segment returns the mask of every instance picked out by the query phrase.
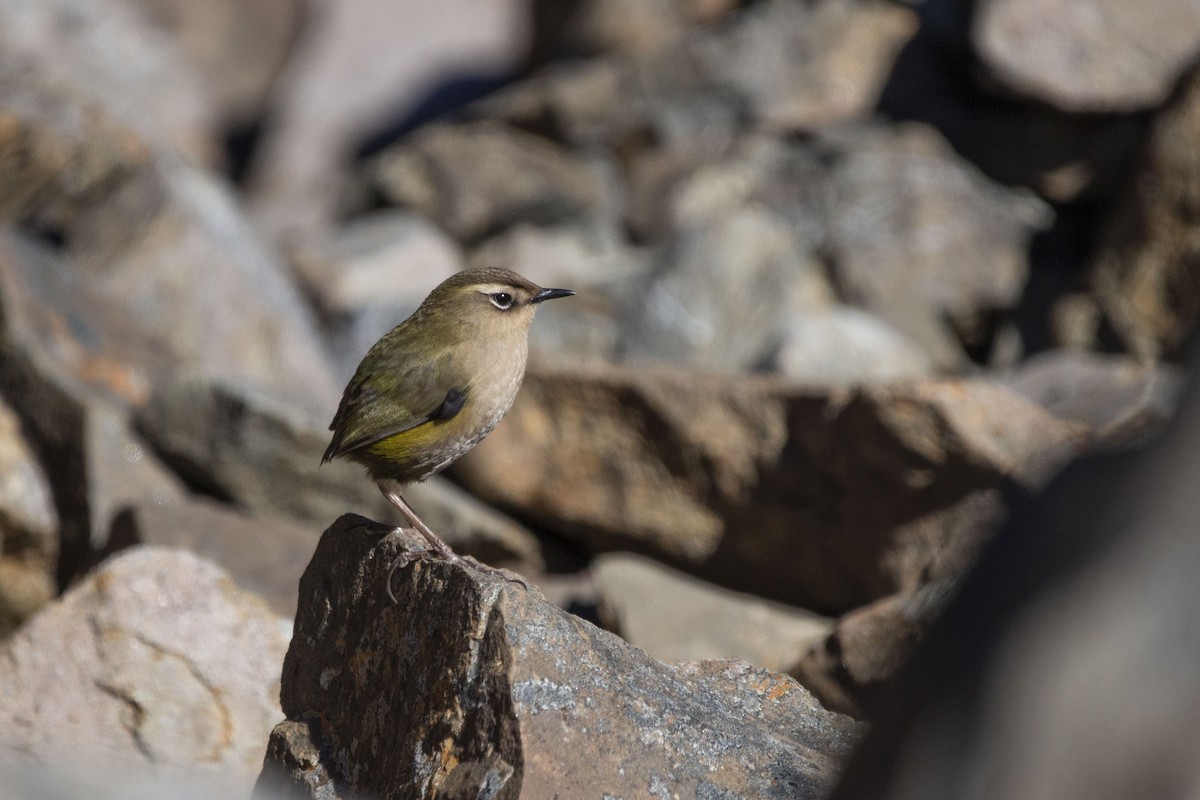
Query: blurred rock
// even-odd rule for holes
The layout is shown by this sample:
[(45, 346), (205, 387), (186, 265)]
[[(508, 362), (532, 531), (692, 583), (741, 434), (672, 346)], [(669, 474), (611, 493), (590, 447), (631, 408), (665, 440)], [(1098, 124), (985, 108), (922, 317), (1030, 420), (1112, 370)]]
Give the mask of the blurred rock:
[(65, 250), (95, 293), (124, 308), (133, 321), (174, 353), (186, 368), (243, 379), (293, 395), (300, 402), (323, 405), (336, 402), (338, 392), (311, 312), (290, 280), (283, 262), (261, 242), (243, 218), (229, 190), (208, 175), (171, 158), (162, 158), (79, 215), (66, 234)]
[(825, 311), (791, 314), (784, 323), (782, 340), (770, 361), (774, 371), (795, 382), (815, 386), (831, 386), (889, 382), (926, 376), (932, 374), (932, 364), (924, 352), (877, 318), (849, 306), (837, 306)]
[(451, 469), (471, 492), (504, 508), (514, 509), (590, 549), (629, 549), (652, 553), (733, 588), (825, 612), (839, 612), (961, 571), (1011, 503), (1038, 486), (1081, 448), (1084, 427), (1053, 418), (1034, 403), (990, 382), (945, 380), (849, 391), (803, 389), (775, 380), (743, 376), (729, 378), (667, 370), (596, 369), (531, 369), (511, 414), (485, 441)]
[(285, 662), (282, 701), (288, 719), (274, 731), (258, 789), (308, 797), (327, 796), (333, 791), (375, 796), (548, 797), (638, 796), (648, 791), (672, 795), (818, 798), (829, 788), (858, 728), (847, 718), (824, 711), (792, 680), (736, 662), (706, 662), (669, 666), (543, 601), (536, 593), (484, 574), (432, 560), (406, 567), (392, 577), (399, 602), (392, 604), (384, 593), (390, 562), (414, 541), (363, 535), (355, 517), (343, 517), (324, 535), (301, 584), (296, 632)]
[(537, 0), (533, 5), (534, 28), (532, 49), (535, 63), (553, 62), (611, 51), (626, 53), (644, 53), (658, 49), (705, 25), (724, 19), (741, 4), (740, 0), (585, 0), (565, 4), (556, 0)]
[(132, 4), (153, 27), (165, 34), (186, 63), (190, 74), (200, 85), (220, 122), (226, 126), (247, 125), (262, 115), (269, 94), (311, 10), (309, 0), (208, 0), (200, 4), (181, 0), (133, 0)]
[(888, 687), (951, 596), (955, 580), (949, 580), (927, 585), (911, 593), (890, 596), (850, 612), (839, 619), (826, 639), (811, 648), (799, 659), (786, 670), (818, 698), (825, 708), (860, 718), (867, 716), (867, 709), (878, 707)]
[(424, 218), (404, 211), (387, 210), (360, 217), (340, 228), (297, 237), (290, 248), (289, 257), (307, 295), (320, 314), (332, 340), (333, 362), (340, 383), (349, 380), (358, 361), (382, 335), (409, 316), (433, 287), (463, 267), (463, 257), (457, 245)]
[(1051, 351), (1032, 358), (1002, 380), (1006, 386), (1038, 403), (1057, 417), (1086, 425), (1098, 442), (1110, 446), (1127, 445), (1138, 442), (1161, 430), (1174, 412), (1184, 377), (1178, 370), (1167, 365), (1142, 362), (1131, 358), (1074, 351)]
[(685, 36), (654, 51), (630, 56), (619, 53), (551, 70), (507, 89), (477, 105), (474, 114), (501, 119), (526, 128), (548, 131), (565, 142), (628, 149), (642, 145), (669, 146), (685, 141), (730, 139), (743, 127), (774, 130), (807, 130), (869, 115), (898, 51), (918, 27), (914, 12), (896, 5), (830, 0), (803, 4), (780, 0), (753, 3), (721, 25)]
[(621, 358), (632, 361), (658, 360), (729, 372), (746, 371), (762, 363), (775, 341), (779, 322), (788, 301), (788, 289), (807, 265), (807, 254), (784, 221), (765, 208), (746, 206), (714, 221), (711, 226), (695, 229), (680, 236), (663, 269), (634, 294), (632, 307), (624, 313), (621, 329)]
[(187, 550), (213, 562), (229, 573), (239, 587), (264, 599), (276, 614), (290, 620), (295, 615), (297, 583), (318, 541), (315, 529), (282, 518), (267, 516), (253, 517), (230, 506), (204, 497), (179, 494), (161, 503), (141, 499), (124, 507), (113, 520), (111, 539), (115, 546), (149, 545)]
[(1200, 318), (1200, 153), (1200, 68), (1182, 84), (1172, 104), (1157, 116), (1143, 157), (1105, 226), (1092, 271), (1092, 284), (1106, 317), (1132, 352), (1149, 358), (1176, 351)]
[(552, 225), (585, 217), (603, 203), (598, 181), (586, 162), (544, 138), (497, 123), (482, 122), (456, 126), (442, 124), (429, 126), (381, 153), (371, 167), (375, 183), (388, 201), (414, 210), (430, 218), (459, 241), (473, 241), (521, 221)]
[[(1200, 538), (1194, 535), (1200, 495), (1200, 400), (1193, 382), (1172, 425), (1149, 448), (1102, 455), (1073, 464), (999, 534), (910, 659), (844, 774), (834, 800), (969, 796), (998, 800), (1075, 797), (1114, 800), (1138, 796), (1193, 796), (1196, 792), (1200, 745), (1194, 721), (1200, 716), (1200, 684), (1195, 679), (1195, 665), (1200, 662), (1200, 599), (1195, 580), (1200, 568)], [(1200, 364), (1193, 350), (1188, 365), (1193, 372)]]
[(1154, 0), (1137, 8), (1117, 0), (983, 0), (974, 11), (973, 39), (975, 48), (996, 79), (1012, 91), (1069, 111), (1129, 112), (1158, 106), (1165, 100), (1183, 71), (1200, 53), (1200, 6), (1190, 0)]
[(46, 475), (24, 438), (16, 413), (0, 398), (0, 639), (6, 636), (22, 622), (56, 595), (56, 570), (58, 555), (58, 521)]
[(71, 97), (75, 103), (134, 131), (153, 145), (181, 150), (206, 160), (214, 156), (213, 113), (200, 82), (188, 69), (168, 38), (149, 24), (130, 4), (119, 0), (5, 0), (0, 3), (0, 85), (29, 83), (49, 89), (53, 94)]
[(9, 228), (0, 228), (0, 320), (3, 325), (3, 349), (9, 358), (23, 361), (44, 373), (61, 373), (120, 403), (138, 405), (146, 401), (152, 384), (170, 373), (174, 359), (170, 351), (135, 324), (119, 303), (98, 295), (75, 267), (51, 248), (28, 235)]
[(153, 347), (138, 351), (143, 344), (136, 334), (125, 337), (129, 326), (100, 300), (93, 307), (89, 295), (76, 291), (62, 265), (21, 238), (0, 234), (0, 387), (18, 415), (41, 464), (51, 478), (50, 488), (60, 525), (57, 583), (64, 585), (90, 567), (112, 547), (109, 537), (114, 516), (129, 504), (141, 501), (160, 504), (183, 493), (180, 485), (154, 458), (140, 438), (130, 430), (126, 402), (144, 400), (148, 378), (136, 366), (153, 363)]
[(305, 3), (311, 15), (277, 86), (248, 182), (252, 214), (257, 225), (273, 240), (287, 241), (292, 235), (329, 226), (337, 218), (350, 190), (349, 169), (357, 148), (372, 137), (411, 126), (413, 114), (426, 118), (448, 110), (515, 71), (523, 57), (528, 25), (525, 0), (422, 0), (400, 3), (389, 0), (357, 0), (353, 3)]
[[(245, 384), (215, 383), (200, 379), (176, 382), (158, 390), (139, 418), (139, 426), (156, 450), (190, 485), (257, 513), (268, 513), (310, 522), (335, 518), (351, 508), (387, 524), (398, 524), (403, 520), (358, 465), (341, 460), (322, 465), (321, 459), (330, 437), (326, 425), (304, 410)], [(527, 529), (434, 478), (428, 484), (409, 487), (405, 494), (432, 529), (465, 554), (500, 561), (532, 559), (533, 568), (539, 565), (537, 544)]]
[(831, 195), (825, 221), (829, 255), (836, 282), (848, 301), (864, 308), (922, 347), (940, 369), (960, 366), (964, 360), (962, 344), (978, 345), (986, 337), (988, 316), (1015, 306), (1022, 296), (1027, 275), (1029, 242), (1035, 231), (1050, 224), (1050, 208), (1030, 194), (995, 186), (953, 153), (936, 132), (922, 125), (905, 124), (892, 128), (865, 128), (829, 135), (824, 142), (833, 165), (829, 179)]
[(794, 664), (807, 649), (827, 636), (831, 629), (831, 620), (804, 610), (767, 602), (751, 595), (738, 594), (705, 583), (646, 558), (626, 553), (599, 555), (593, 568), (599, 595), (599, 613), (604, 626), (655, 658), (670, 662), (728, 658), (740, 658), (756, 666), (781, 672)]
[(117, 557), (25, 624), (0, 650), (0, 741), (10, 757), (54, 771), (57, 764), (70, 768), (119, 768), (130, 774), (168, 775), (199, 770), (224, 784), (228, 796), (244, 796), (261, 762), (263, 742), (280, 715), (276, 692), (286, 639), (279, 621), (260, 600), (235, 588), (228, 576), (209, 563), (185, 552), (146, 548)]

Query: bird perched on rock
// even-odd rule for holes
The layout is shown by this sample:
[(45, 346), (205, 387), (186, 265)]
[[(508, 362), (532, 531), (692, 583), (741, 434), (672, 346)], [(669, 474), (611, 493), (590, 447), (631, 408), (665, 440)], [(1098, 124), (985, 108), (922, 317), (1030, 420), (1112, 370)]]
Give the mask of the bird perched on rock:
[[(455, 274), (436, 287), (410, 317), (382, 337), (366, 354), (346, 388), (330, 429), (334, 433), (321, 463), (340, 457), (360, 463), (410, 525), (426, 539), (433, 552), (456, 564), (464, 561), (422, 521), (400, 494), (402, 485), (427, 479), (460, 458), (492, 431), (510, 409), (523, 378), (526, 364), (528, 332), (538, 303), (575, 294), (568, 289), (544, 289), (512, 271), (494, 268), (469, 270)], [(391, 567), (393, 571), (413, 557), (407, 555)]]

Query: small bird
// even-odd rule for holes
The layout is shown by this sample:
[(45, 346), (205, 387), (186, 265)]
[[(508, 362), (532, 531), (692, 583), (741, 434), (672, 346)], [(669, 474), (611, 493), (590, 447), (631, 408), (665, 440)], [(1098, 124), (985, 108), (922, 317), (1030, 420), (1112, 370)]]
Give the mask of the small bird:
[[(423, 522), (399, 492), (402, 485), (425, 480), (459, 459), (490, 433), (511, 408), (526, 370), (528, 332), (538, 303), (575, 294), (573, 290), (542, 288), (509, 269), (488, 268), (460, 271), (437, 286), (410, 317), (382, 337), (366, 354), (345, 390), (329, 429), (334, 433), (321, 463), (340, 457), (362, 464), (385, 496), (428, 542), (431, 550), (454, 564), (465, 562)], [(403, 556), (389, 571), (388, 593), (391, 597), (391, 573), (414, 556)]]

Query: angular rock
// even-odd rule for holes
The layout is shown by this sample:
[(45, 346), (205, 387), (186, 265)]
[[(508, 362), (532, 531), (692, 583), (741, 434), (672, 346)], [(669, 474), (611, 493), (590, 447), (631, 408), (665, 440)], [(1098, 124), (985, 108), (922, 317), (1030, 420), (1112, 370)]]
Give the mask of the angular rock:
[(229, 190), (207, 175), (175, 159), (164, 157), (78, 216), (66, 233), (65, 249), (95, 293), (122, 307), (135, 323), (172, 352), (184, 368), (251, 381), (313, 404), (335, 403), (339, 394), (312, 314), (290, 279), (283, 261), (261, 241), (242, 216)]
[(514, 509), (590, 549), (629, 549), (652, 553), (726, 585), (807, 608), (838, 613), (964, 569), (1010, 502), (1036, 487), (1082, 447), (1083, 427), (1055, 419), (1030, 401), (987, 381), (933, 380), (895, 386), (821, 392), (763, 378), (714, 376), (667, 370), (533, 368), (510, 415), (488, 438), (454, 466), (454, 475), (473, 493), (504, 508)]
[(183, 775), (197, 773), (224, 785), (226, 796), (244, 796), (261, 761), (263, 743), (280, 714), (276, 698), (286, 636), (278, 620), (260, 600), (235, 588), (228, 576), (206, 561), (180, 551), (146, 548), (117, 556), (51, 606), (42, 610), (0, 648), (0, 742), (8, 753), (49, 770), (85, 768), (122, 770), (126, 775)]
[(461, 242), (477, 240), (519, 222), (550, 224), (585, 218), (604, 202), (594, 170), (583, 160), (546, 139), (499, 123), (488, 121), (456, 126), (442, 124), (429, 126), (380, 154), (371, 168), (375, 183), (388, 201), (410, 208), (428, 217)]
[(1044, 353), (1031, 359), (1002, 379), (1006, 386), (1038, 403), (1057, 417), (1086, 425), (1098, 442), (1110, 446), (1133, 443), (1161, 430), (1175, 410), (1184, 377), (1178, 370), (1167, 365), (1148, 363), (1125, 357), (1063, 350)]
[(1153, 0), (1137, 7), (1115, 0), (986, 0), (976, 7), (973, 41), (977, 52), (998, 81), (1011, 90), (1068, 111), (1130, 112), (1156, 107), (1166, 99), (1179, 77), (1200, 52), (1200, 6), (1189, 0)]
[(1200, 317), (1200, 167), (1200, 68), (1184, 81), (1172, 105), (1157, 116), (1139, 165), (1103, 229), (1103, 234), (1092, 270), (1092, 285), (1106, 317), (1130, 351), (1149, 358), (1177, 351)]
[(963, 363), (962, 341), (977, 345), (986, 335), (986, 319), (995, 312), (1013, 308), (1021, 298), (1027, 275), (1029, 241), (1036, 230), (1047, 225), (1052, 215), (1046, 205), (1029, 193), (997, 187), (954, 154), (936, 132), (922, 125), (905, 124), (892, 129), (860, 129), (829, 136), (825, 142), (834, 165), (828, 178), (830, 195), (825, 222), (834, 277), (846, 300), (867, 310), (922, 347), (942, 369)]
[(837, 306), (828, 310), (791, 314), (784, 324), (782, 339), (770, 362), (776, 372), (794, 382), (817, 386), (831, 386), (889, 382), (929, 376), (933, 370), (929, 357), (920, 349), (875, 317), (848, 306)]
[(631, 307), (623, 315), (619, 355), (626, 361), (669, 361), (689, 366), (728, 372), (748, 371), (765, 361), (777, 337), (778, 324), (788, 303), (790, 289), (809, 265), (808, 253), (783, 218), (762, 207), (746, 206), (714, 221), (711, 226), (689, 230), (678, 239), (662, 270), (655, 273), (633, 296)]
[(599, 615), (605, 627), (656, 658), (670, 662), (728, 658), (738, 658), (762, 668), (781, 672), (794, 665), (801, 655), (831, 632), (831, 620), (806, 611), (764, 601), (754, 596), (735, 593), (712, 586), (646, 558), (626, 553), (599, 555), (593, 568), (599, 596)]
[(9, 406), (0, 398), (0, 638), (4, 637), (23, 621), (55, 596), (57, 587), (55, 580), (59, 548), (58, 535), (59, 525), (47, 477), (21, 432), (19, 419)]
[[(308, 522), (339, 515), (350, 509), (365, 512), (376, 520), (397, 524), (403, 520), (359, 466), (343, 461), (320, 464), (330, 436), (325, 422), (279, 398), (243, 384), (210, 382), (199, 378), (166, 385), (156, 392), (139, 418), (140, 428), (163, 458), (191, 485), (258, 513), (274, 514)], [(462, 553), (500, 561), (531, 559), (529, 566), (539, 566), (538, 545), (526, 529), (434, 477), (429, 483), (408, 488), (406, 496), (428, 524)]]
[(501, 92), (476, 105), (476, 115), (503, 119), (523, 127), (550, 131), (568, 143), (629, 149), (642, 144), (665, 145), (686, 141), (728, 139), (743, 126), (773, 130), (808, 130), (869, 115), (898, 52), (918, 27), (912, 10), (885, 4), (831, 0), (802, 4), (779, 0), (750, 4), (725, 24), (685, 36), (655, 51), (633, 55), (616, 54), (558, 68)]
[(736, 662), (706, 662), (669, 666), (541, 600), (536, 593), (497, 578), (433, 560), (398, 569), (392, 580), (398, 603), (390, 603), (384, 590), (392, 560), (413, 541), (365, 535), (349, 515), (327, 530), (302, 581), (296, 632), (286, 658), (281, 698), (288, 720), (274, 732), (257, 791), (280, 791), (290, 796), (461, 797), (556, 797), (637, 796), (648, 791), (675, 796), (822, 797), (858, 730), (849, 719), (823, 710), (792, 680)]
[(799, 659), (787, 668), (788, 672), (817, 697), (826, 708), (860, 718), (868, 717), (885, 702), (887, 688), (949, 599), (956, 581), (950, 580), (927, 585), (910, 594), (889, 596), (847, 614), (840, 618), (826, 639), (812, 647)]
[(288, 620), (295, 616), (298, 581), (315, 547), (318, 536), (314, 529), (283, 518), (270, 516), (251, 516), (231, 506), (203, 497), (180, 494), (160, 503), (142, 498), (124, 506), (113, 520), (109, 548), (139, 545), (184, 549), (213, 562), (229, 573), (238, 586), (264, 599), (274, 612)]
[[(915, 652), (846, 770), (834, 800), (985, 796), (996, 800), (1071, 797), (1117, 800), (1144, 793), (1194, 793), (1200, 753), (1194, 722), (1200, 715), (1200, 684), (1195, 679), (1195, 665), (1200, 662), (1200, 600), (1194, 579), (1200, 566), (1200, 539), (1193, 535), (1200, 481), (1195, 455), (1200, 451), (1200, 396), (1192, 383), (1171, 426), (1147, 448), (1099, 455), (1073, 464), (999, 534)], [(1194, 351), (1187, 365), (1192, 372), (1200, 367)]]
[(153, 144), (209, 158), (215, 153), (212, 140), (213, 114), (199, 80), (189, 72), (170, 42), (150, 25), (130, 4), (116, 0), (53, 0), (33, 2), (6, 0), (0, 4), (0, 83), (30, 83), (70, 97), (81, 106), (99, 110), (100, 115), (117, 121)]

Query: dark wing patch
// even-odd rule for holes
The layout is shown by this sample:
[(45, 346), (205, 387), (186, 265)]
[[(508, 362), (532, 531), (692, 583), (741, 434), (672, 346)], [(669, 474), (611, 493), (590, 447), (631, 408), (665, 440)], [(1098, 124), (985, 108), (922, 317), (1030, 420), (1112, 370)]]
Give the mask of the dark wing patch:
[(449, 390), (441, 404), (429, 417), (429, 421), (445, 421), (453, 418), (461, 411), (465, 404), (467, 397), (467, 390), (455, 387)]

